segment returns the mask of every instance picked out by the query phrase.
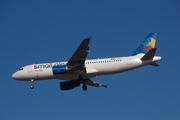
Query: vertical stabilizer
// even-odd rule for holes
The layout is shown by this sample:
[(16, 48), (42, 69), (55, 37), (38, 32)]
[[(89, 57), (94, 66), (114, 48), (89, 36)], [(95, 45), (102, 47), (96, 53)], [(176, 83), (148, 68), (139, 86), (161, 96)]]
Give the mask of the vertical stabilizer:
[(132, 55), (132, 56), (136, 55), (140, 53), (144, 53), (145, 54), (150, 50), (153, 48), (155, 48), (156, 39), (157, 33), (150, 33), (140, 45), (137, 49)]

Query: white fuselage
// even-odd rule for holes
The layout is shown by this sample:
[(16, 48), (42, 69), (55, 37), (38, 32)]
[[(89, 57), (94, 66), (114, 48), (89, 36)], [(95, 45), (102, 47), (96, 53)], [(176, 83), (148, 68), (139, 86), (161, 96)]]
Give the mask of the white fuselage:
[[(160, 61), (162, 58), (158, 56), (154, 56), (154, 58), (150, 60), (144, 61), (140, 60), (144, 54), (143, 55), (142, 53), (135, 56), (124, 57), (120, 57), (101, 59), (97, 59), (87, 60), (85, 61), (85, 65), (86, 71), (82, 73), (84, 79), (85, 78), (90, 78), (95, 77), (101, 75), (106, 75), (124, 72), (130, 70), (144, 66), (150, 64), (154, 62)], [(39, 80), (55, 79), (70, 80), (77, 80), (79, 75), (78, 71), (72, 71), (74, 72), (67, 71), (66, 73), (55, 75), (53, 73), (52, 67), (54, 66), (61, 65), (65, 65), (68, 63), (66, 62), (56, 62), (54, 63), (50, 63), (34, 64), (22, 67), (21, 70), (20, 70), (16, 72), (12, 75), (12, 78), (17, 80), (24, 81)]]

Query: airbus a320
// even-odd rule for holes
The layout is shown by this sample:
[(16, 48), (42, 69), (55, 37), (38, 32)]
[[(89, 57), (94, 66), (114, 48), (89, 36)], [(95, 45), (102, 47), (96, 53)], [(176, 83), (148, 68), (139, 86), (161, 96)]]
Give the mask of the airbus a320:
[(62, 82), (60, 82), (60, 89), (63, 90), (69, 90), (79, 86), (83, 83), (82, 87), (85, 92), (87, 89), (87, 85), (93, 86), (96, 87), (106, 87), (106, 85), (103, 85), (98, 83), (91, 80), (89, 79), (102, 75), (107, 75), (119, 73), (135, 69), (146, 65), (159, 66), (156, 62), (162, 60), (162, 57), (158, 56), (155, 56), (156, 49), (155, 46), (157, 33), (150, 33), (131, 56), (125, 57), (115, 57), (111, 58), (95, 59), (87, 60), (87, 56), (90, 51), (89, 52), (90, 47), (88, 46), (90, 41), (91, 37), (84, 39), (80, 44), (74, 53), (69, 60), (69, 61), (60, 62), (44, 63), (28, 65), (21, 68), (16, 72), (12, 75), (12, 78), (16, 80), (23, 81), (31, 81), (30, 89), (34, 89), (34, 81), (45, 80), (55, 79), (66, 80)]

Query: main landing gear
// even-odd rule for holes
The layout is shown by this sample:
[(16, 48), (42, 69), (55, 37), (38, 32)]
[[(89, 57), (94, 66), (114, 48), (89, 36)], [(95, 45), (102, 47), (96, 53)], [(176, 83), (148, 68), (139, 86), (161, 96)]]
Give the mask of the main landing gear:
[(84, 84), (82, 87), (85, 92), (87, 90), (87, 86)]
[(30, 88), (33, 89), (34, 88), (33, 83), (34, 85), (34, 79), (31, 79), (31, 84)]
[(83, 84), (82, 88), (85, 92), (87, 90), (87, 86), (85, 84), (85, 80), (84, 80), (82, 75), (80, 74), (79, 73), (78, 77), (82, 84), (83, 82), (84, 86)]

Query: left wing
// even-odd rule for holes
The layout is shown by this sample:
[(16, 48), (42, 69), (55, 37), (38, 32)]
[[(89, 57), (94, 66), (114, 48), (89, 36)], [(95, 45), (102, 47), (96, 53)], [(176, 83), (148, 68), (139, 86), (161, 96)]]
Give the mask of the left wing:
[(107, 86), (100, 84), (89, 79), (85, 79), (85, 82), (83, 82), (87, 85), (88, 85), (96, 87), (107, 87)]
[(107, 86), (105, 85), (103, 85), (99, 83), (93, 81), (89, 79), (85, 79), (83, 80), (70, 80), (73, 82), (74, 86), (75, 87), (80, 85), (78, 84), (82, 84), (80, 83), (84, 84), (96, 87), (106, 87), (107, 89)]
[(85, 61), (88, 53), (89, 51), (89, 47), (88, 46), (90, 41), (90, 37), (85, 39), (84, 39), (79, 46), (70, 59), (67, 64), (68, 67), (73, 67), (73, 68), (81, 66), (80, 67), (82, 66), (84, 68), (85, 65), (84, 64)]

